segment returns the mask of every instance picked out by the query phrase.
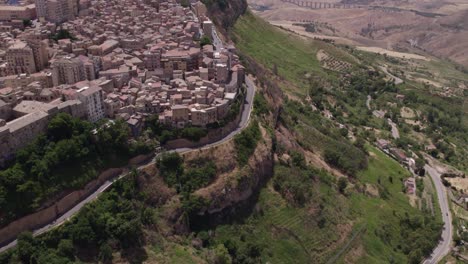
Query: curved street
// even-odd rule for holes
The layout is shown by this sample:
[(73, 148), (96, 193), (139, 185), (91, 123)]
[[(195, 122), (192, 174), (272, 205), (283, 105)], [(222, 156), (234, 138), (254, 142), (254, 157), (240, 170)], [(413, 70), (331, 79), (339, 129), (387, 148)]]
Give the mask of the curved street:
[[(201, 147), (190, 149), (192, 148), (181, 148), (173, 150), (179, 153), (183, 153), (196, 150), (210, 148), (220, 144), (222, 144), (232, 139), (236, 135), (240, 133), (249, 123), (249, 122), (253, 108), (253, 103), (255, 92), (255, 83), (246, 75), (245, 83), (247, 88), (245, 97), (246, 96), (243, 110), (241, 114), (241, 119), (237, 128), (219, 141)], [(115, 179), (104, 182), (98, 189), (60, 217), (47, 225), (32, 231), (34, 236), (36, 236), (47, 232), (56, 227), (61, 225), (67, 221), (88, 203), (96, 199), (99, 195), (110, 187), (116, 181), (128, 175), (129, 174), (123, 174)], [(17, 240), (15, 240), (0, 249), (0, 253), (5, 251), (13, 247), (17, 244)], [(138, 167), (137, 169), (142, 169), (155, 163), (154, 159), (147, 163)]]
[(425, 169), (427, 173), (431, 178), (434, 183), (437, 193), (439, 205), (442, 213), (442, 219), (444, 223), (441, 239), (429, 258), (424, 261), (424, 264), (435, 264), (439, 262), (443, 257), (447, 255), (450, 251), (452, 239), (452, 220), (446, 188), (443, 184), (441, 177), (441, 173), (432, 167), (426, 164)]

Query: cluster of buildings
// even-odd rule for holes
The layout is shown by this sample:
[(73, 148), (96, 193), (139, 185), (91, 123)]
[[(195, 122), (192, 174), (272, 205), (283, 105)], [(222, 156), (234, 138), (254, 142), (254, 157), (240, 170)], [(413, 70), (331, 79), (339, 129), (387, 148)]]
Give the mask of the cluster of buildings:
[(407, 168), (412, 172), (413, 172), (413, 176), (405, 179), (404, 184), (405, 189), (407, 194), (414, 195), (416, 194), (416, 190), (417, 186), (416, 183), (416, 179), (414, 176), (417, 173), (422, 173), (417, 171), (416, 162), (413, 157), (408, 157), (404, 150), (396, 147), (393, 147), (391, 142), (387, 140), (383, 139), (377, 139), (376, 146), (385, 153), (394, 159)]
[[(138, 135), (147, 116), (158, 115), (160, 122), (173, 127), (197, 126), (204, 127), (225, 118), (244, 81), (244, 69), (234, 51), (234, 46), (200, 45), (200, 37), (205, 36), (212, 39), (215, 35), (213, 23), (207, 18), (205, 5), (196, 0), (191, 0), (189, 7), (183, 7), (174, 0), (35, 0), (34, 4), (20, 1), (18, 6), (0, 5), (0, 14), (9, 8), (32, 9), (33, 16), (20, 15), (0, 16), (0, 100), (0, 163), (12, 157), (15, 152), (45, 130), (49, 121), (56, 113), (63, 112), (94, 122), (104, 118), (120, 118), (126, 121), (134, 134)], [(32, 24), (17, 23), (17, 19), (23, 20), (32, 19)], [(54, 41), (50, 36), (58, 36)]]
[(389, 155), (400, 163), (414, 170), (415, 169), (415, 163), (414, 159), (407, 156), (404, 150), (401, 149), (396, 147), (393, 147), (391, 142), (387, 140), (383, 139), (377, 139), (376, 144), (376, 146), (380, 149), (385, 153)]

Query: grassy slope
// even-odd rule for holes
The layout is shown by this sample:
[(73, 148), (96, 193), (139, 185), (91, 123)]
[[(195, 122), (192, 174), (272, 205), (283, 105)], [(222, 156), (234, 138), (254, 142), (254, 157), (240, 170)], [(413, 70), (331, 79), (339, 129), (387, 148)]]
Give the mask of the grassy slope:
[[(217, 240), (222, 241), (232, 239), (261, 245), (265, 248), (262, 254), (262, 262), (279, 263), (308, 263), (312, 260), (318, 263), (325, 263), (335, 251), (336, 243), (342, 238), (338, 227), (347, 223), (349, 212), (347, 201), (328, 185), (322, 183), (314, 182), (313, 192), (314, 196), (312, 204), (320, 203), (327, 208), (323, 213), (328, 221), (324, 228), (319, 228), (316, 223), (317, 219), (315, 212), (317, 208), (304, 207), (300, 208), (290, 206), (280, 194), (274, 191), (271, 185), (262, 190), (257, 208), (261, 208), (261, 213), (257, 213), (248, 218), (242, 225), (227, 225), (218, 227), (216, 231)], [(275, 173), (287, 173), (290, 168), (277, 166)]]
[[(381, 65), (388, 65), (391, 70), (396, 71), (400, 71), (406, 75), (433, 81), (441, 85), (442, 87), (429, 86), (417, 81), (406, 79), (400, 73), (399, 76), (406, 80), (404, 84), (399, 85), (400, 92), (415, 91), (419, 99), (423, 99), (426, 103), (405, 103), (406, 106), (421, 113), (426, 116), (427, 111), (437, 106), (442, 109), (441, 113), (445, 118), (450, 116), (457, 112), (462, 114), (461, 122), (464, 127), (468, 127), (468, 96), (460, 94), (460, 89), (453, 89), (457, 91), (456, 97), (447, 98), (433, 95), (442, 92), (447, 87), (454, 88), (463, 83), (468, 83), (468, 74), (461, 71), (452, 63), (448, 61), (436, 59), (435, 58), (429, 61), (416, 60), (409, 62), (405, 60), (397, 59), (389, 59), (377, 54), (359, 51), (354, 53), (364, 64)], [(460, 170), (468, 172), (468, 149), (466, 148), (468, 138), (464, 133), (449, 132), (445, 132), (442, 138), (458, 147), (453, 150), (458, 154), (454, 158), (446, 162)], [(392, 102), (398, 103), (400, 108), (403, 105), (395, 99), (394, 94), (389, 94), (385, 95), (379, 95), (377, 100), (373, 103), (380, 103), (381, 109), (385, 109), (385, 104)], [(426, 143), (419, 140), (418, 137), (412, 136), (408, 133), (407, 136), (417, 142), (424, 144)], [(450, 113), (445, 117), (445, 113)]]
[[(363, 239), (364, 246), (368, 255), (362, 258), (360, 263), (375, 263), (376, 261), (389, 260), (392, 255), (395, 259), (397, 264), (406, 262), (406, 257), (402, 254), (395, 254), (390, 246), (375, 235), (375, 230), (380, 229), (382, 225), (388, 225), (395, 233), (399, 233), (398, 223), (398, 219), (394, 214), (394, 210), (397, 215), (402, 215), (406, 212), (412, 214), (419, 214), (419, 211), (411, 207), (406, 196), (402, 192), (402, 180), (410, 174), (395, 161), (389, 158), (383, 153), (370, 146), (370, 160), (368, 169), (362, 172), (358, 177), (361, 183), (377, 185), (380, 180), (380, 185), (387, 189), (391, 195), (389, 199), (373, 198), (360, 194), (353, 194), (351, 198), (352, 208), (360, 208), (359, 213), (359, 218), (366, 223), (367, 231)], [(389, 182), (391, 176), (393, 183)]]
[[(375, 149), (370, 148), (371, 156), (368, 169), (360, 174), (358, 178), (361, 183), (369, 183), (377, 185), (380, 178), (380, 188), (388, 190), (390, 194), (388, 199), (372, 198), (360, 193), (353, 193), (348, 201), (340, 201), (344, 206), (352, 208), (352, 219), (348, 219), (349, 222), (357, 223), (355, 227), (365, 224), (367, 229), (361, 239), (356, 239), (357, 243), (363, 243), (365, 254), (361, 256), (360, 263), (388, 262), (392, 257), (398, 263), (404, 263), (408, 260), (403, 253), (395, 249), (399, 239), (399, 217), (407, 213), (411, 215), (423, 215), (418, 210), (410, 206), (406, 197), (402, 192), (402, 180), (409, 175), (399, 164)], [(239, 20), (235, 27), (234, 34), (237, 46), (243, 54), (251, 57), (271, 69), (273, 65), (277, 65), (280, 76), (297, 87), (284, 87), (287, 91), (297, 95), (304, 94), (306, 83), (304, 79), (305, 73), (312, 73), (323, 77), (331, 74), (321, 69), (315, 55), (318, 50), (324, 48), (335, 50), (333, 46), (316, 41), (306, 42), (294, 36), (286, 34), (253, 16), (249, 14)], [(301, 213), (300, 209), (283, 208), (279, 205), (282, 198), (268, 190), (264, 190), (262, 194), (263, 199), (261, 203), (265, 203), (268, 196), (268, 203), (273, 204), (263, 217), (255, 219), (251, 224), (255, 226), (254, 230), (260, 233), (253, 236), (266, 242), (277, 250), (271, 250), (272, 258), (279, 254), (285, 263), (291, 263), (303, 257), (296, 248), (290, 248), (294, 243), (286, 239), (278, 242), (270, 239), (274, 238), (268, 223), (280, 221), (288, 226), (294, 226), (301, 222), (296, 219)], [(389, 227), (394, 233), (391, 243), (386, 243), (373, 232), (384, 225)], [(228, 236), (236, 236), (236, 229), (221, 227), (220, 232)], [(320, 237), (331, 231), (326, 228), (322, 230), (314, 230), (314, 235)], [(280, 216), (272, 216), (279, 211)], [(388, 180), (391, 175), (393, 183)], [(337, 226), (330, 226), (327, 228), (334, 228)], [(329, 206), (335, 206), (332, 202)], [(334, 254), (328, 254), (329, 258)], [(312, 230), (301, 230), (307, 232)], [(321, 261), (327, 260), (324, 257)], [(282, 220), (274, 220), (278, 218)]]
[[(307, 80), (305, 75), (309, 73), (318, 76), (335, 79), (336, 75), (334, 72), (323, 70), (316, 56), (317, 51), (326, 47), (328, 52), (339, 58), (347, 58), (348, 61), (353, 62), (346, 54), (337, 49), (333, 49), (330, 45), (317, 41), (304, 40), (292, 34), (285, 34), (282, 30), (273, 27), (265, 21), (259, 19), (252, 14), (248, 13), (239, 19), (238, 23), (236, 24), (232, 35), (238, 49), (245, 51), (245, 55), (252, 57), (259, 63), (271, 70), (276, 64), (280, 76), (298, 87), (306, 88)], [(283, 84), (283, 88), (292, 93), (298, 95), (305, 95), (307, 89), (296, 89)]]

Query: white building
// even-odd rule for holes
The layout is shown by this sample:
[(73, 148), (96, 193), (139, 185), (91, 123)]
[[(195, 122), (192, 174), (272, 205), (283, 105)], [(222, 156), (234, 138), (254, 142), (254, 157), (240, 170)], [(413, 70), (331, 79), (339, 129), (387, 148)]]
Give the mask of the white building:
[(90, 122), (96, 122), (105, 117), (103, 97), (103, 93), (101, 88), (97, 86), (93, 86), (91, 87), (85, 87), (78, 90), (78, 98), (85, 106), (87, 118)]

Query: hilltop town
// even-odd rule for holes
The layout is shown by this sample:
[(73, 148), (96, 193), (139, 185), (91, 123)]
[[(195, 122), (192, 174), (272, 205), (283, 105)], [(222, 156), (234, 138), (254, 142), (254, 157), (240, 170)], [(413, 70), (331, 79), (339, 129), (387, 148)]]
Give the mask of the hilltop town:
[(234, 51), (234, 46), (223, 47), (212, 22), (207, 16), (205, 5), (194, 0), (183, 6), (175, 1), (138, 0), (88, 1), (66, 0), (37, 0), (33, 3), (22, 1), (13, 5), (0, 5), (0, 161), (10, 159), (17, 151), (46, 129), (48, 121), (56, 114), (62, 112), (94, 122), (107, 118), (125, 120), (135, 136), (139, 134), (146, 118), (157, 114), (160, 124), (180, 128), (191, 126), (205, 127), (221, 120), (226, 116), (233, 101), (237, 98), (244, 79), (244, 69)]
[[(463, 42), (451, 38), (463, 30), (463, 4), (449, 0), (441, 4), (434, 0), (395, 1), (379, 0), (193, 0), (0, 0), (0, 263), (452, 263), (468, 260), (468, 182), (465, 175), (468, 169), (468, 76), (463, 66)], [(430, 41), (446, 36), (447, 49), (437, 57)], [(435, 37), (401, 38), (422, 29)], [(369, 14), (379, 19), (367, 23)], [(457, 54), (446, 56), (457, 48)]]

